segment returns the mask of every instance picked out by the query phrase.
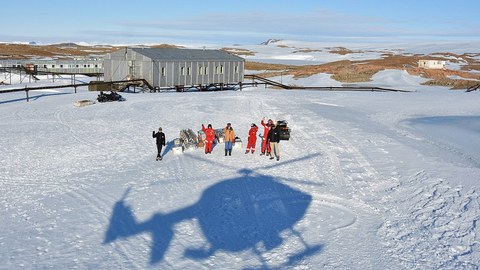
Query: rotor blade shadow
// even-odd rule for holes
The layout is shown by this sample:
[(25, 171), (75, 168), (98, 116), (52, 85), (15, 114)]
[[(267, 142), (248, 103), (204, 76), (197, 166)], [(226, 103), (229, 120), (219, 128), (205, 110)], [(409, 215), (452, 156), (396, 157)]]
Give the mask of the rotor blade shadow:
[(261, 167), (254, 168), (251, 170), (264, 169), (271, 169), (276, 167), (293, 163), (297, 162), (302, 161), (316, 157), (322, 155), (319, 153), (315, 153), (313, 154), (309, 154), (309, 155), (298, 158), (293, 159), (276, 163), (275, 164)]

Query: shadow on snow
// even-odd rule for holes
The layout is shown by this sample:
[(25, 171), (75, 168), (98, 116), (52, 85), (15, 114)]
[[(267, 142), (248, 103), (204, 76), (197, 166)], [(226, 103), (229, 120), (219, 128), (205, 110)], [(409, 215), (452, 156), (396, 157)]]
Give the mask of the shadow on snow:
[(304, 240), (301, 234), (292, 227), (303, 218), (313, 198), (308, 194), (278, 182), (273, 177), (257, 174), (253, 175), (251, 170), (243, 170), (242, 176), (237, 178), (224, 180), (206, 189), (199, 200), (194, 204), (185, 208), (169, 213), (156, 213), (148, 220), (140, 223), (136, 220), (130, 207), (125, 203), (125, 199), (130, 189), (126, 191), (124, 195), (114, 206), (108, 230), (105, 235), (104, 244), (110, 243), (120, 238), (125, 238), (146, 232), (152, 234), (152, 239), (150, 263), (154, 264), (163, 260), (173, 236), (173, 226), (180, 221), (196, 218), (207, 241), (204, 245), (210, 247), (198, 249), (192, 248), (185, 250), (184, 257), (197, 260), (205, 259), (212, 255), (218, 250), (233, 252), (252, 250), (263, 264), (263, 268), (268, 268), (261, 252), (258, 248), (260, 243), (268, 251), (280, 246), (283, 242), (280, 233), (288, 229), (304, 246), (303, 250), (290, 256), (284, 266), (294, 265), (298, 261), (322, 250), (322, 245), (309, 246)]
[[(36, 100), (43, 97), (52, 96), (63, 95), (70, 94), (72, 93), (47, 93), (49, 94), (45, 94), (33, 95), (29, 97), (29, 100)], [(0, 101), (0, 104), (15, 103), (13, 102), (25, 101), (27, 100), (26, 96), (25, 98), (12, 99), (10, 100)]]
[(172, 149), (174, 145), (174, 140), (169, 141), (167, 142), (162, 154), (163, 157), (165, 157)]

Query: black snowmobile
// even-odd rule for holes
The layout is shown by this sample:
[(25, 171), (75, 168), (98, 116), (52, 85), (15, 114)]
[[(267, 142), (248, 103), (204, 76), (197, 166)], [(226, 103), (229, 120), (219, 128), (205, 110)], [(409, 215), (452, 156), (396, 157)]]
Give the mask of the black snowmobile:
[(277, 120), (277, 125), (280, 129), (280, 140), (289, 140), (291, 131), (288, 125), (287, 121), (283, 120), (279, 120), (278, 122)]
[(119, 101), (123, 101), (126, 99), (119, 94), (113, 91), (112, 91), (108, 94), (106, 94), (102, 91), (101, 91), (97, 98), (98, 102), (106, 102)]

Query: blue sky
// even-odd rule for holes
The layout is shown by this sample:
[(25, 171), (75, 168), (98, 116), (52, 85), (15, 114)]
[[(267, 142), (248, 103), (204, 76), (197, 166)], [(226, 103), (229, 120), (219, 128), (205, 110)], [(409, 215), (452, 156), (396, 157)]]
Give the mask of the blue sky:
[(107, 0), (66, 1), (62, 0), (41, 1), (35, 0), (23, 0), (21, 1), (2, 1), (1, 8), (3, 10), (0, 22), (3, 27), (0, 33), (0, 42), (26, 42), (33, 41), (43, 43), (72, 42), (82, 42), (104, 44), (174, 43), (217, 44), (257, 44), (270, 38), (309, 41), (393, 42), (416, 41), (480, 41), (480, 1), (472, 0), (391, 0), (307, 0), (303, 1), (287, 0), (198, 1), (190, 0), (163, 1), (145, 0), (130, 1), (120, 0), (113, 1)]

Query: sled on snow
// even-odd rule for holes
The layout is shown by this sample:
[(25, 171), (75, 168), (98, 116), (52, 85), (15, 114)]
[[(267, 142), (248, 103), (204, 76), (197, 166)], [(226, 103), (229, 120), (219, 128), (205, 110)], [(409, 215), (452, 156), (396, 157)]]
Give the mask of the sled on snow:
[(197, 148), (199, 144), (199, 139), (197, 135), (190, 129), (182, 129), (179, 134), (179, 138), (175, 138), (173, 142), (172, 151), (175, 154), (180, 154), (184, 152), (185, 150), (189, 150)]
[(184, 129), (180, 131), (180, 139), (182, 140), (184, 148), (184, 150), (186, 150), (198, 148), (199, 140), (198, 135), (194, 133), (192, 129)]
[(184, 149), (184, 147), (183, 142), (181, 138), (175, 138), (173, 144), (172, 148), (172, 152), (175, 154), (179, 154), (183, 153)]
[(223, 128), (219, 128), (221, 129), (215, 129), (215, 131), (217, 143), (224, 143), (225, 134), (224, 133)]
[(86, 106), (95, 104), (95, 101), (91, 100), (78, 100), (80, 101), (76, 101), (74, 104), (75, 107), (84, 107)]
[(236, 149), (242, 149), (242, 141), (239, 137), (235, 137), (235, 141), (233, 145), (233, 148)]

